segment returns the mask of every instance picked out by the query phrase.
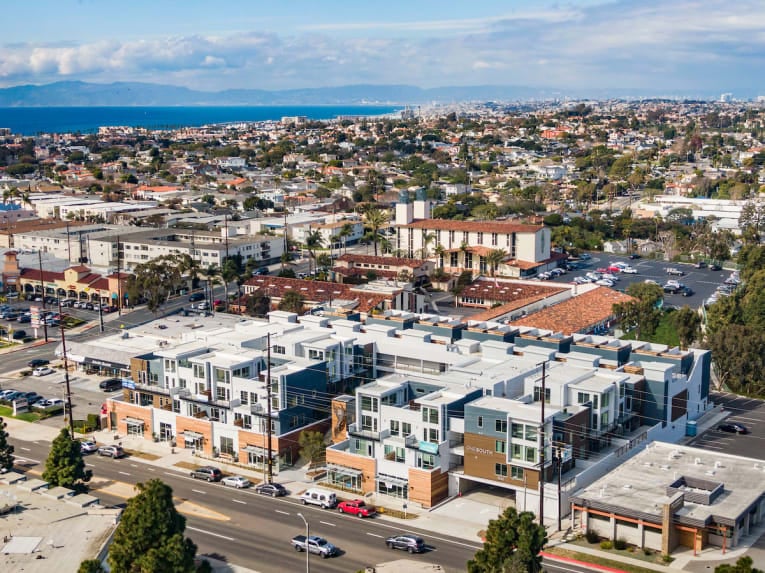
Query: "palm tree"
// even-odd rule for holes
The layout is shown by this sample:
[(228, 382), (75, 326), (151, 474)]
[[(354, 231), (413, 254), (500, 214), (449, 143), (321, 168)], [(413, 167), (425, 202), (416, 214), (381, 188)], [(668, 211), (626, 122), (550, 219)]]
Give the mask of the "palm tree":
[[(309, 231), (305, 238), (305, 245), (309, 253), (310, 259), (313, 259), (315, 262), (315, 250), (321, 247), (323, 243), (323, 238), (319, 230), (313, 230)], [(309, 273), (311, 272), (310, 263), (309, 259)]]
[(364, 211), (364, 216), (367, 226), (370, 227), (372, 235), (371, 237), (374, 244), (374, 253), (376, 257), (378, 254), (378, 243), (380, 240), (379, 232), (389, 221), (389, 213), (372, 205), (367, 205)]
[(438, 264), (439, 268), (443, 268), (443, 257), (446, 251), (445, 247), (441, 244), (440, 243), (435, 247), (434, 252), (438, 259)]
[(235, 281), (240, 277), (239, 268), (236, 261), (232, 258), (225, 259), (225, 261), (221, 270), (220, 275), (224, 284), (224, 298), (225, 310), (228, 311), (228, 284)]
[(496, 278), (495, 277), (496, 270), (500, 264), (502, 264), (507, 256), (507, 252), (502, 249), (492, 249), (485, 257), (486, 261), (490, 266), (490, 270), (492, 278)]
[(215, 264), (211, 264), (201, 273), (205, 278), (207, 285), (207, 289), (210, 293), (210, 301), (211, 307), (213, 300), (212, 293), (213, 285), (218, 284), (221, 276), (221, 270), (219, 266)]
[(434, 233), (424, 233), (422, 237), (422, 242), (423, 246), (419, 251), (420, 257), (425, 260), (429, 259), (430, 254), (429, 245), (434, 242), (436, 237)]
[(344, 254), (347, 253), (347, 238), (353, 234), (353, 228), (350, 223), (346, 222), (342, 227), (338, 235), (342, 241)]

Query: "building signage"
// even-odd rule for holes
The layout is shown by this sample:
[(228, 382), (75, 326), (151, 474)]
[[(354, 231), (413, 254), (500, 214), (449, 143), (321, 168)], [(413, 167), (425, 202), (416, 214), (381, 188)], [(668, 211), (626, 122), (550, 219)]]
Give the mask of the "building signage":
[(21, 413), (27, 412), (29, 410), (27, 398), (20, 398), (13, 400), (13, 415), (15, 416)]
[(121, 369), (126, 366), (122, 364), (113, 363), (106, 361), (90, 358), (85, 358), (83, 363), (108, 368), (117, 369)]
[(122, 378), (122, 384), (123, 388), (132, 389), (130, 390), (135, 390), (135, 383), (132, 379)]
[(488, 449), (476, 447), (477, 446), (467, 446), (467, 450), (474, 453), (484, 455), (494, 455), (496, 452), (493, 451)]

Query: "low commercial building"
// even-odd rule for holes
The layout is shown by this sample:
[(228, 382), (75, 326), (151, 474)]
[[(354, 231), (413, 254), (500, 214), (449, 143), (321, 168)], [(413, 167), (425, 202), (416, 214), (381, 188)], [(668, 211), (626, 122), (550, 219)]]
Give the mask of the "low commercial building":
[(607, 539), (622, 539), (635, 546), (649, 548), (669, 555), (678, 547), (686, 547), (698, 552), (709, 546), (719, 547), (724, 552), (739, 545), (762, 522), (765, 509), (765, 485), (762, 462), (754, 459), (669, 443), (653, 442), (641, 452), (592, 484), (576, 492), (571, 499), (572, 525), (576, 531), (592, 531)]
[(371, 276), (375, 278), (396, 279), (405, 275), (409, 277), (413, 283), (421, 283), (431, 274), (435, 267), (432, 261), (417, 259), (350, 254), (345, 254), (338, 257), (332, 270), (332, 279), (337, 282), (345, 282), (349, 279), (367, 278)]

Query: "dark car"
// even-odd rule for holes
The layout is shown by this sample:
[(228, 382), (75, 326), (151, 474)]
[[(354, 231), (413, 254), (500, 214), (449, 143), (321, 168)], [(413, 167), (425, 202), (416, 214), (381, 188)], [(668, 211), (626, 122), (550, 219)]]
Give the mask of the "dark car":
[(403, 534), (387, 538), (385, 542), (389, 549), (399, 549), (407, 551), (410, 553), (420, 553), (424, 551), (425, 547), (423, 539), (417, 536), (409, 534)]
[(40, 359), (34, 359), (29, 361), (28, 363), (28, 367), (32, 368), (36, 368), (42, 366), (48, 365), (50, 360), (46, 359), (38, 358)]
[(261, 276), (268, 275), (269, 271), (268, 267), (261, 267), (254, 271), (253, 275), (257, 276)]
[(703, 261), (697, 261), (694, 265), (695, 268), (700, 269), (708, 267), (706, 262), (702, 260)]
[(641, 257), (641, 255), (639, 254), (633, 253), (629, 255), (629, 259), (633, 260), (640, 259)]
[(722, 270), (720, 265), (716, 264), (710, 264), (708, 268), (709, 268), (710, 271), (718, 271)]
[(123, 387), (121, 379), (117, 378), (110, 378), (102, 381), (99, 385), (100, 389), (106, 392), (110, 392), (119, 390)]
[(738, 423), (726, 423), (718, 426), (716, 430), (729, 433), (742, 434), (748, 434), (749, 430), (743, 425)]
[(205, 297), (204, 293), (198, 292), (197, 293), (193, 293), (188, 297), (189, 302), (193, 302), (200, 301), (205, 299)]
[(190, 477), (197, 479), (202, 479), (211, 482), (216, 481), (220, 481), (222, 477), (222, 473), (220, 469), (215, 467), (209, 466), (198, 468), (190, 472)]
[(29, 405), (34, 404), (44, 398), (34, 391), (30, 391), (28, 392), (24, 392), (21, 397), (26, 398)]
[(26, 331), (22, 330), (17, 330), (13, 332), (12, 338), (15, 340), (19, 340), (23, 339), (27, 336)]
[(685, 286), (680, 291), (681, 295), (685, 297), (692, 296), (694, 293), (693, 289), (689, 287)]
[(284, 496), (288, 493), (286, 489), (283, 485), (276, 483), (262, 483), (257, 485), (254, 489), (255, 492), (265, 495), (269, 495), (272, 497)]

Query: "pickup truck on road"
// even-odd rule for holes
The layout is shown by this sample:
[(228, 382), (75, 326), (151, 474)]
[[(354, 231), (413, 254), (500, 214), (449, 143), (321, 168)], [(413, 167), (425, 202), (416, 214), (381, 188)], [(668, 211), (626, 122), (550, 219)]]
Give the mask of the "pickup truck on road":
[(358, 516), (359, 517), (373, 517), (376, 513), (376, 507), (366, 505), (364, 501), (359, 499), (352, 500), (340, 502), (338, 505), (338, 511), (341, 513), (345, 513)]
[(292, 546), (298, 551), (305, 551), (306, 547), (310, 553), (318, 554), (323, 558), (328, 558), (338, 554), (337, 548), (325, 539), (317, 536), (311, 536), (306, 540), (306, 535), (296, 535), (291, 541)]
[(675, 267), (670, 267), (665, 269), (666, 274), (671, 275), (679, 276), (683, 276), (685, 273), (684, 271)]

